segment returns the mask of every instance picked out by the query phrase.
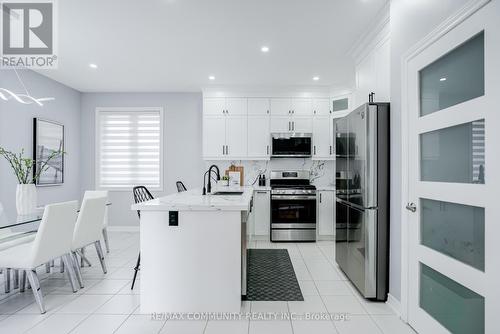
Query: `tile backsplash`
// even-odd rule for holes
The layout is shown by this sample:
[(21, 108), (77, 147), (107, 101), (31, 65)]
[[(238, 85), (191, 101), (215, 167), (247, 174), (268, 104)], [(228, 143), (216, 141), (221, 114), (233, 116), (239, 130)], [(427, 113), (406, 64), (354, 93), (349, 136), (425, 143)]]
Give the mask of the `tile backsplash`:
[(210, 165), (214, 164), (218, 166), (222, 174), (230, 165), (243, 166), (244, 170), (245, 184), (248, 185), (257, 184), (257, 178), (260, 173), (265, 173), (267, 182), (268, 182), (271, 169), (272, 170), (306, 170), (310, 171), (311, 181), (316, 186), (334, 186), (334, 179), (335, 161), (327, 161), (313, 160), (305, 158), (286, 158), (282, 159), (274, 159), (266, 161), (255, 160), (249, 161), (245, 160), (223, 161), (206, 161), (207, 170)]

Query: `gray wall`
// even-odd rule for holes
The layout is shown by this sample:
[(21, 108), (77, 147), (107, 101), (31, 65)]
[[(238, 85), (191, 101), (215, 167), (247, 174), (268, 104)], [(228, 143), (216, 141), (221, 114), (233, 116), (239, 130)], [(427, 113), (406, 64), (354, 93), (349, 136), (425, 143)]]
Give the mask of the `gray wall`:
[[(81, 191), (95, 189), (95, 108), (100, 107), (164, 107), (164, 185), (163, 192), (157, 192), (152, 195), (158, 196), (171, 193), (176, 191), (175, 182), (181, 179), (188, 188), (198, 188), (202, 187), (205, 164), (202, 159), (202, 93), (83, 93), (81, 101), (81, 145), (82, 149), (81, 160)], [(114, 191), (110, 193), (111, 206), (109, 219), (110, 225), (121, 226), (138, 226), (137, 214), (129, 209), (133, 201), (133, 194), (129, 191)]]
[[(80, 128), (80, 93), (75, 90), (34, 72), (20, 70), (19, 73), (32, 96), (39, 97), (55, 97), (55, 101), (45, 102), (43, 107), (36, 105), (24, 105), (12, 100), (6, 102), (0, 99), (0, 145), (8, 150), (18, 152), (24, 148), (28, 156), (32, 157), (32, 129), (33, 117), (38, 117), (56, 121), (65, 125), (65, 150), (67, 154), (65, 158), (65, 180), (62, 186), (38, 187), (38, 204), (42, 205), (53, 202), (79, 199), (80, 195)], [(13, 219), (16, 213), (15, 202), (15, 195), (17, 180), (8, 163), (2, 158), (0, 162), (0, 201), (4, 204), (8, 219)], [(0, 87), (19, 93), (24, 91), (13, 70), (0, 70)]]
[(467, 2), (467, 0), (416, 1), (412, 0), (391, 0), (391, 7), (391, 110), (391, 211), (390, 293), (399, 300), (401, 295), (401, 224), (407, 222), (401, 222), (401, 202), (402, 198), (401, 189), (401, 122), (401, 65), (402, 57), (408, 50)]

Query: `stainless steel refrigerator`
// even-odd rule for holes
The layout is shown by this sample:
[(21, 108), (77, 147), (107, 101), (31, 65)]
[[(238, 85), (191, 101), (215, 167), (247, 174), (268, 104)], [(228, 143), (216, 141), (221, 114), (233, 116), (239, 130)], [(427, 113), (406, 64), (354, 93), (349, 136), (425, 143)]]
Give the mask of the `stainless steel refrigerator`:
[(365, 298), (386, 301), (388, 289), (389, 226), (389, 103), (367, 103), (354, 110), (344, 117), (336, 121), (336, 212), (335, 217), (336, 239), (336, 261), (345, 274), (357, 288)]

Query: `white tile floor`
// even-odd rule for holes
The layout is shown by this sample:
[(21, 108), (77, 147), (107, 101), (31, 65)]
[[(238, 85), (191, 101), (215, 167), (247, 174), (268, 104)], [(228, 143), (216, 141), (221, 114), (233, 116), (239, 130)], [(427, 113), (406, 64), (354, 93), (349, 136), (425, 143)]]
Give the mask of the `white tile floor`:
[(45, 268), (40, 268), (39, 273), (48, 313), (41, 316), (30, 289), (23, 293), (13, 290), (8, 294), (3, 293), (3, 276), (0, 281), (0, 333), (51, 333), (91, 333), (95, 334), (114, 333), (165, 333), (170, 334), (191, 333), (218, 334), (227, 333), (266, 334), (297, 334), (348, 333), (411, 334), (415, 332), (400, 320), (386, 304), (364, 301), (334, 263), (334, 242), (275, 244), (265, 241), (255, 241), (250, 243), (251, 248), (284, 248), (288, 249), (305, 300), (301, 302), (270, 302), (258, 301), (242, 303), (242, 312), (278, 312), (300, 314), (314, 314), (318, 315), (332, 313), (349, 314), (349, 320), (284, 320), (184, 321), (152, 321), (149, 316), (139, 314), (139, 280), (134, 291), (130, 290), (131, 279), (139, 247), (139, 233), (115, 233), (110, 233), (111, 252), (107, 256), (108, 274), (103, 275), (93, 249), (89, 249), (88, 254), (94, 266), (84, 268), (82, 273), (86, 287), (73, 295), (65, 274), (61, 274), (58, 267), (54, 268), (52, 273), (46, 275)]

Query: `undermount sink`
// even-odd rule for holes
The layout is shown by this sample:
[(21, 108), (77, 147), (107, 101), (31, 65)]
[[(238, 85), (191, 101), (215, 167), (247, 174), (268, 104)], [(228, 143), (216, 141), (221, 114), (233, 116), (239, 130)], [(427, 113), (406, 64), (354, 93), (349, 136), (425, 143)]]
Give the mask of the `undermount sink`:
[(212, 195), (241, 195), (244, 193), (241, 191), (219, 191), (212, 193)]

